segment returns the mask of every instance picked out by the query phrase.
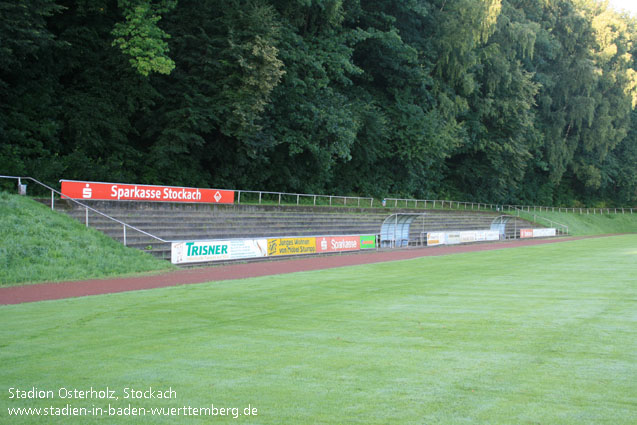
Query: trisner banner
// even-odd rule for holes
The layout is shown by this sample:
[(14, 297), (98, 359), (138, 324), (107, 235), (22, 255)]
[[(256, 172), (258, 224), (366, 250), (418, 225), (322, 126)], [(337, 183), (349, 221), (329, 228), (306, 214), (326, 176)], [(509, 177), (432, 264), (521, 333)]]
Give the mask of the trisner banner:
[(147, 201), (203, 203), (234, 203), (234, 191), (228, 190), (204, 189), (181, 187), (111, 183), (79, 181), (61, 180), (61, 191), (64, 196), (74, 199), (97, 200)]
[(267, 239), (232, 239), (230, 240), (185, 241), (181, 242), (173, 242), (171, 245), (171, 263), (176, 264), (215, 261), (233, 260), (250, 258), (265, 257), (267, 253)]

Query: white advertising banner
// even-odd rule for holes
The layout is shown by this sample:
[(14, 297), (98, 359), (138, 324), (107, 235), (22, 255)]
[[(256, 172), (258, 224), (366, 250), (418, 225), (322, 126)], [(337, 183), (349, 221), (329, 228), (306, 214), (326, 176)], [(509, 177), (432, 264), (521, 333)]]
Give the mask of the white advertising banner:
[(461, 232), (450, 232), (446, 233), (446, 239), (445, 237), (446, 244), (460, 244), (461, 242)]
[(487, 230), (485, 231), (477, 231), (475, 232), (476, 236), (476, 241), (496, 241), (500, 239), (500, 232), (497, 230)]
[(229, 240), (185, 241), (181, 242), (173, 242), (171, 245), (171, 263), (176, 264), (231, 260), (262, 257), (267, 256), (267, 239), (231, 239)]
[(427, 234), (427, 246), (433, 246), (445, 244), (445, 233), (441, 232), (430, 232), (428, 233)]
[(485, 232), (485, 240), (488, 241), (496, 241), (500, 240), (500, 234), (499, 230), (489, 230)]
[(469, 243), (474, 242), (477, 240), (476, 233), (478, 232), (472, 231), (462, 231), (464, 232), (460, 232), (460, 239), (461, 243)]
[(549, 237), (556, 236), (556, 229), (554, 228), (536, 228), (538, 229), (533, 229), (533, 237)]
[(444, 232), (431, 232), (427, 234), (427, 245), (430, 246), (441, 245), (446, 244), (451, 245), (465, 243), (469, 243), (485, 241), (496, 241), (500, 239), (500, 233), (496, 230), (478, 230), (476, 231), (466, 231)]

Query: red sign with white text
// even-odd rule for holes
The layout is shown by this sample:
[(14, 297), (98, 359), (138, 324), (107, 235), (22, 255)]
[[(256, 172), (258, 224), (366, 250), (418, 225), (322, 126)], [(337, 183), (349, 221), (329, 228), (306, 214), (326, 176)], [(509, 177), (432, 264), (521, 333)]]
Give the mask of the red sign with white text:
[(230, 204), (234, 203), (234, 191), (228, 190), (206, 189), (164, 186), (93, 182), (61, 180), (61, 193), (68, 198), (90, 200), (106, 200), (172, 202), (201, 203), (217, 203)]
[(533, 229), (520, 229), (520, 238), (531, 238), (534, 236), (533, 233)]
[(355, 251), (360, 250), (360, 236), (334, 236), (330, 237), (316, 237), (316, 253), (328, 252), (351, 251)]

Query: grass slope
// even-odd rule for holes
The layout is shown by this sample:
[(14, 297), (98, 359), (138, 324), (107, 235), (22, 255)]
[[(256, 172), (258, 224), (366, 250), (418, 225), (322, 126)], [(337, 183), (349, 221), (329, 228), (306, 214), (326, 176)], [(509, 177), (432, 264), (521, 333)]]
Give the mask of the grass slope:
[(88, 229), (80, 223), (27, 198), (0, 192), (0, 286), (6, 286), (22, 283), (86, 279), (160, 270), (172, 269), (172, 265), (165, 261), (158, 260), (143, 252), (125, 247), (119, 243), (92, 229)]
[[(578, 236), (589, 235), (631, 233), (637, 233), (637, 213), (617, 214), (582, 214), (550, 212), (537, 213), (537, 216), (546, 218), (555, 222), (569, 226), (569, 234)], [(520, 217), (532, 221), (534, 220), (534, 213), (520, 213)], [(537, 220), (540, 225), (548, 225), (545, 221)]]
[[(327, 424), (633, 424), (637, 414), (637, 234), (497, 251), (483, 252), (259, 278), (0, 307), (0, 388), (0, 423), (166, 423)], [(217, 407), (256, 408), (259, 416), (221, 417), (8, 417), (8, 407), (108, 407), (109, 400), (58, 399), (58, 390), (62, 389), (112, 388), (121, 399), (109, 403), (115, 407)], [(176, 400), (123, 400), (125, 387), (146, 389), (150, 386), (176, 390)], [(9, 400), (9, 388), (53, 390), (54, 400)]]

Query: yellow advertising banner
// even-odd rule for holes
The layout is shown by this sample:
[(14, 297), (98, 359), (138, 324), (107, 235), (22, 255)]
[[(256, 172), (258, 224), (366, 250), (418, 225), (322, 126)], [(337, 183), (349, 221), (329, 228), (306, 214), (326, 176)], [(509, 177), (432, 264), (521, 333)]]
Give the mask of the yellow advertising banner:
[(431, 232), (427, 233), (427, 246), (432, 246), (441, 245), (445, 243), (445, 234), (441, 232)]
[(316, 253), (316, 237), (299, 237), (297, 238), (284, 238), (268, 239), (268, 256), (297, 255), (308, 254), (312, 254)]

